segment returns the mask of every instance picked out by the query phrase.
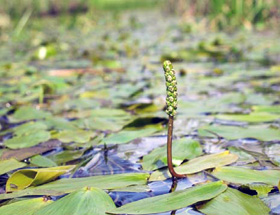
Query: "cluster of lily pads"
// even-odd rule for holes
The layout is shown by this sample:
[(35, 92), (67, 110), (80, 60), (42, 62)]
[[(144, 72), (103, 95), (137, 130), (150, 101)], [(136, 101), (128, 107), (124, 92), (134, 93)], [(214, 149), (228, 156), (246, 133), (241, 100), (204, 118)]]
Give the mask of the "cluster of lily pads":
[[(150, 21), (159, 17), (157, 12), (146, 12), (135, 16), (133, 24), (127, 24), (126, 15), (102, 17), (101, 21), (92, 22), (92, 17), (82, 16), (75, 21), (77, 30), (59, 25), (57, 19), (41, 20), (44, 31), (38, 26), (37, 20), (31, 22), (20, 38), (11, 38), (14, 43), (0, 43), (0, 191), (0, 214), (10, 215), (23, 214), (151, 214), (155, 213), (196, 214), (234, 215), (279, 213), (280, 149), (280, 109), (279, 102), (280, 67), (277, 61), (280, 46), (278, 37), (272, 33), (267, 40), (261, 34), (241, 33), (231, 36), (219, 33), (202, 33), (198, 38), (196, 32), (187, 34), (174, 27), (172, 20), (155, 24)], [(167, 168), (166, 143), (165, 85), (160, 59), (175, 59), (178, 87), (175, 91), (173, 68), (166, 69), (166, 79), (171, 86), (167, 103), (173, 109), (167, 110), (170, 115), (175, 115), (177, 91), (179, 106), (174, 122), (173, 163), (177, 172), (188, 175), (186, 179), (179, 179), (177, 188), (171, 190), (172, 180)], [(118, 21), (116, 25), (111, 24), (114, 19)], [(166, 32), (159, 37), (157, 32)], [(35, 41), (29, 42), (35, 36)]]

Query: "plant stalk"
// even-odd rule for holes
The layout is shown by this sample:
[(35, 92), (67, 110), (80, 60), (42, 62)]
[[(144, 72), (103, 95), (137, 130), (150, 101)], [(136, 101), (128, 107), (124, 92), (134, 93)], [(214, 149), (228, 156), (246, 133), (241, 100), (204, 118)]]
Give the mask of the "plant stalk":
[(173, 130), (173, 116), (169, 116), (168, 124), (168, 128), (167, 145), (167, 159), (169, 172), (171, 173), (172, 177), (179, 178), (183, 178), (187, 176), (180, 174), (176, 173), (176, 172), (173, 167), (172, 160), (172, 146)]

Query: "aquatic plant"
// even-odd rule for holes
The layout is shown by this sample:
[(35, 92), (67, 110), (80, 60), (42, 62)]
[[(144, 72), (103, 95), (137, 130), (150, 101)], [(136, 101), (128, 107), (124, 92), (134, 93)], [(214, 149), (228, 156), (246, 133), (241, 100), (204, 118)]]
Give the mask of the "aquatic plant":
[(167, 155), (168, 167), (169, 171), (173, 177), (180, 178), (185, 177), (185, 175), (183, 175), (176, 173), (173, 167), (172, 162), (172, 149), (173, 129), (173, 124), (174, 116), (176, 115), (177, 105), (177, 83), (175, 73), (173, 66), (171, 62), (167, 60), (168, 61), (164, 61), (163, 65), (164, 73), (165, 71), (166, 89), (166, 113), (167, 113), (169, 117), (168, 122), (168, 126), (167, 147)]

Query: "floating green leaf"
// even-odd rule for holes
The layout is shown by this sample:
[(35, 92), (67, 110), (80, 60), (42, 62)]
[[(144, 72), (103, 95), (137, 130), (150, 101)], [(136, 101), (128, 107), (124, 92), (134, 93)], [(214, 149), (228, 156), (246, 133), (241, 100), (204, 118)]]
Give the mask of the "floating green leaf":
[(39, 155), (35, 155), (37, 156), (32, 156), (34, 157), (30, 158), (30, 163), (39, 167), (54, 167), (58, 165), (55, 162), (48, 158), (44, 156)]
[(15, 159), (8, 159), (10, 160), (6, 160), (0, 161), (0, 175), (4, 174), (16, 169), (21, 168), (25, 166), (26, 166), (26, 164), (18, 161)]
[(235, 121), (239, 121), (255, 123), (264, 122), (269, 122), (274, 121), (280, 118), (280, 115), (278, 115), (267, 113), (261, 113), (263, 112), (256, 113), (252, 112), (254, 113), (246, 114), (234, 114), (228, 115), (230, 114), (224, 114), (216, 115), (215, 117), (218, 119)]
[(244, 184), (244, 185), (252, 183), (263, 183), (274, 186), (278, 186), (278, 185), (280, 178), (280, 171), (278, 170), (253, 170), (248, 168), (232, 166), (227, 166), (229, 167), (220, 167), (215, 169), (212, 173), (214, 176), (222, 180), (233, 183), (240, 184)]
[(134, 185), (145, 185), (150, 174), (144, 173), (130, 173), (128, 174), (121, 174), (109, 175), (95, 176), (83, 178), (65, 178), (51, 182), (47, 184), (35, 187), (30, 187), (24, 190), (14, 191), (16, 192), (5, 194), (0, 194), (0, 199), (6, 199), (19, 197), (23, 196), (42, 195), (60, 195), (78, 190), (86, 186), (95, 187), (102, 189), (114, 189), (126, 187)]
[[(235, 162), (238, 158), (238, 156), (234, 154), (230, 154), (228, 150), (224, 152), (216, 154), (205, 155), (200, 157), (195, 158), (177, 167), (175, 167), (176, 172), (180, 173), (181, 174), (192, 174), (204, 170), (208, 169), (222, 166), (230, 164)], [(155, 171), (157, 172), (153, 172), (150, 178), (150, 180), (160, 180), (165, 179), (166, 174), (171, 177), (171, 173), (164, 171), (166, 172)]]
[(267, 197), (268, 193), (274, 188), (272, 187), (274, 186), (265, 184), (257, 183), (253, 183), (248, 185), (251, 190), (255, 190), (256, 191), (258, 196), (261, 197)]
[(80, 130), (79, 129), (75, 130), (65, 130), (60, 132), (56, 135), (53, 137), (58, 139), (62, 142), (67, 143), (71, 142), (84, 143), (88, 142), (91, 138), (95, 136), (95, 133), (91, 131)]
[[(173, 160), (179, 161), (179, 165), (184, 159), (191, 159), (196, 157), (202, 154), (202, 149), (199, 142), (194, 140), (183, 138), (178, 140), (174, 140), (173, 145)], [(144, 170), (152, 170), (160, 168), (166, 165), (166, 161), (167, 157), (166, 152), (167, 150), (165, 145), (164, 147), (160, 147), (155, 149), (150, 153), (149, 154), (144, 156), (143, 159), (142, 166)]]
[(220, 181), (218, 182), (209, 183), (200, 185), (183, 190), (179, 191), (175, 191), (175, 192), (154, 197), (144, 199), (134, 202), (125, 205), (121, 207), (114, 210), (106, 210), (111, 214), (148, 214), (165, 212), (180, 209), (201, 201), (212, 199), (227, 189), (227, 186)]
[(42, 208), (52, 203), (52, 201), (47, 199), (48, 198), (32, 198), (34, 199), (23, 200), (0, 207), (0, 214), (7, 215), (14, 215), (21, 214), (28, 215), (32, 215), (41, 208)]
[(229, 188), (226, 191), (215, 198), (211, 200), (201, 207), (198, 208), (199, 211), (208, 215), (226, 215), (224, 214), (231, 215), (258, 215), (256, 214), (264, 215), (268, 215), (270, 210), (269, 209), (259, 198), (245, 194), (239, 191)]
[(158, 131), (163, 127), (160, 126), (155, 126), (151, 127), (148, 127), (143, 129), (137, 130), (123, 130), (117, 133), (109, 135), (109, 136), (104, 139), (104, 142), (108, 144), (118, 144), (127, 143), (133, 140), (138, 138), (142, 138), (153, 134)]
[(276, 113), (280, 113), (280, 105), (276, 105), (272, 106), (253, 106), (252, 109), (256, 112), (261, 112)]
[(13, 115), (11, 118), (11, 121), (16, 122), (24, 121), (29, 120), (38, 119), (42, 119), (46, 118), (51, 117), (51, 113), (43, 111), (44, 110), (39, 110), (29, 106), (24, 106), (17, 109), (17, 110)]
[(9, 139), (4, 142), (5, 146), (12, 149), (18, 149), (31, 147), (36, 145), (42, 142), (48, 141), (51, 137), (50, 133), (47, 131), (40, 130), (38, 131), (35, 130), (34, 132), (25, 135), (17, 136), (12, 137), (14, 138)]
[(218, 135), (227, 139), (232, 140), (246, 138), (253, 138), (265, 141), (270, 141), (280, 139), (280, 133), (279, 129), (269, 128), (264, 127), (260, 126), (253, 126), (245, 128), (241, 127), (231, 126), (219, 126), (215, 125), (217, 126), (205, 126), (201, 128), (198, 130), (199, 134), (199, 136), (216, 137)]
[(24, 189), (30, 186), (36, 186), (50, 181), (56, 178), (61, 175), (66, 173), (73, 169), (75, 166), (71, 165), (73, 166), (62, 166), (49, 168), (31, 169), (25, 169), (19, 170), (12, 174), (8, 180), (6, 184), (6, 191), (8, 192), (20, 190)]
[(44, 214), (60, 215), (64, 214), (79, 215), (83, 214), (106, 215), (105, 211), (115, 209), (116, 207), (113, 201), (109, 195), (103, 191), (97, 188), (86, 187), (81, 190), (76, 191), (54, 202), (34, 213), (34, 215), (46, 215)]

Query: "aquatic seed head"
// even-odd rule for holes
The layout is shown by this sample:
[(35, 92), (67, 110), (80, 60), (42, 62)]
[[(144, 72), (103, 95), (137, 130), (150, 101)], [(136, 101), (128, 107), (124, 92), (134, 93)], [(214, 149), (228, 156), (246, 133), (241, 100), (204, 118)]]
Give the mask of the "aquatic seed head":
[(176, 79), (175, 72), (173, 69), (173, 66), (169, 60), (163, 62), (163, 68), (165, 73), (166, 87), (166, 95), (167, 93), (166, 102), (166, 112), (169, 116), (173, 116), (176, 114), (177, 104), (177, 83)]

